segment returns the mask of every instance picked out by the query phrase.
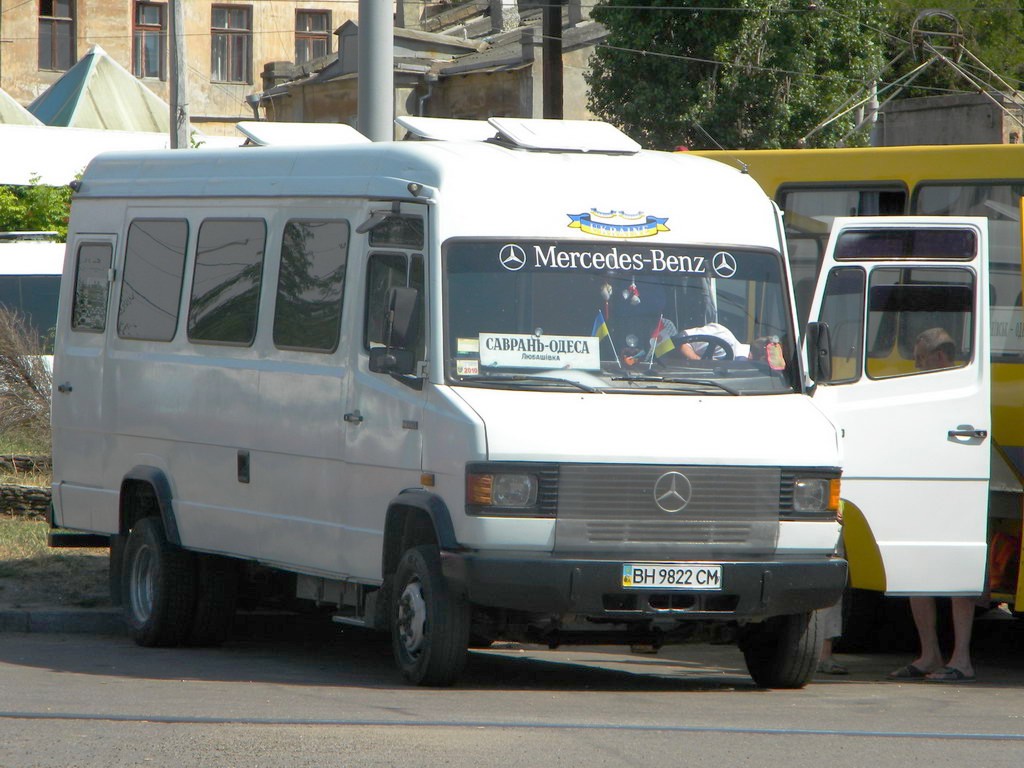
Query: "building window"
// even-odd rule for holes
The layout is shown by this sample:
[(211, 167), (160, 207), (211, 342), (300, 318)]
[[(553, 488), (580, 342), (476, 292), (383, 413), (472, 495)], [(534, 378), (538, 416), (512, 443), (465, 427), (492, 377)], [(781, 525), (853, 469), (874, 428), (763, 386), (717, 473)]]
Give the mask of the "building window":
[(133, 35), (133, 52), (132, 56), (133, 74), (140, 78), (156, 78), (166, 81), (166, 13), (167, 5), (163, 3), (135, 2), (135, 9)]
[(330, 39), (330, 11), (296, 11), (296, 18), (295, 63), (302, 64), (327, 55), (331, 52)]
[(252, 8), (247, 6), (212, 6), (211, 36), (212, 42), (211, 65), (211, 79), (216, 82), (251, 83), (252, 53)]
[(75, 47), (74, 16), (75, 11), (74, 0), (39, 0), (39, 56), (38, 61), (39, 69), (46, 70), (66, 71), (72, 66), (76, 59)]

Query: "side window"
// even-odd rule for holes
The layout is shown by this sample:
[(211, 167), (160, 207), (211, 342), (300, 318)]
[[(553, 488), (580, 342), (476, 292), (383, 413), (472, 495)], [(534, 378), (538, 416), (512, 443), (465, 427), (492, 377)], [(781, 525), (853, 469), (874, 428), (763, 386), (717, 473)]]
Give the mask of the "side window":
[(385, 311), (388, 292), (393, 287), (412, 287), (417, 289), (420, 295), (419, 308), (419, 333), (416, 350), (417, 358), (422, 359), (425, 351), (424, 308), (424, 270), (423, 257), (417, 254), (412, 256), (398, 253), (377, 253), (370, 256), (368, 263), (365, 304), (366, 309), (363, 341), (365, 349), (386, 344), (386, 316)]
[(286, 225), (283, 237), (273, 332), (274, 344), (280, 348), (333, 353), (339, 340), (350, 225), (344, 221), (306, 221), (292, 220)]
[(127, 240), (117, 326), (121, 338), (169, 341), (174, 337), (178, 324), (188, 230), (188, 223), (184, 220), (135, 220), (130, 225)]
[(868, 297), (867, 356), (867, 373), (872, 378), (882, 378), (964, 366), (972, 358), (973, 348), (975, 274), (965, 268), (880, 267), (871, 272)]
[(828, 325), (832, 352), (833, 376), (830, 384), (852, 383), (860, 378), (863, 345), (865, 277), (863, 269), (851, 267), (834, 268), (828, 275), (819, 320)]
[(1024, 195), (1024, 184), (1007, 182), (963, 184), (943, 184), (937, 183), (920, 183), (915, 192), (913, 213), (929, 215), (959, 215), (982, 216), (988, 218), (990, 268), (989, 272), (991, 313), (992, 318), (991, 351), (993, 359), (1005, 362), (1024, 362), (1024, 339), (1013, 329), (1020, 329), (1022, 320), (1021, 243), (1021, 200)]
[(258, 308), (265, 250), (266, 224), (262, 219), (246, 219), (230, 220), (208, 219), (200, 225), (188, 321), (188, 336), (191, 341), (244, 345), (251, 345), (256, 335)]
[(79, 246), (77, 253), (73, 304), (71, 318), (71, 328), (77, 331), (102, 333), (105, 329), (109, 290), (109, 272), (112, 260), (112, 246), (108, 243), (84, 243)]

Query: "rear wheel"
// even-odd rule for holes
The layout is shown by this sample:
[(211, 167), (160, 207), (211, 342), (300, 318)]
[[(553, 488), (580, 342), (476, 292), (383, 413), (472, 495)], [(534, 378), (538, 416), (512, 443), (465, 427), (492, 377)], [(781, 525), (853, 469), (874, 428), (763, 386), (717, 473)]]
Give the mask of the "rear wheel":
[(439, 555), (432, 545), (424, 545), (407, 550), (397, 568), (392, 594), (391, 615), (392, 644), (396, 661), (405, 679), (417, 685), (446, 686), (453, 684), (464, 667), (468, 651), (470, 618), (469, 606), (464, 597), (453, 593), (442, 574)]
[(191, 554), (167, 542), (161, 521), (154, 517), (147, 517), (138, 521), (129, 533), (124, 552), (122, 583), (123, 588), (122, 605), (126, 621), (136, 642), (143, 646), (171, 646), (179, 644), (191, 629), (195, 598), (195, 564)]
[(818, 612), (811, 612), (773, 617), (761, 623), (749, 625), (743, 628), (738, 639), (739, 646), (744, 655), (749, 673), (757, 685), (764, 688), (801, 688), (809, 682), (813, 675), (819, 659), (823, 640)]

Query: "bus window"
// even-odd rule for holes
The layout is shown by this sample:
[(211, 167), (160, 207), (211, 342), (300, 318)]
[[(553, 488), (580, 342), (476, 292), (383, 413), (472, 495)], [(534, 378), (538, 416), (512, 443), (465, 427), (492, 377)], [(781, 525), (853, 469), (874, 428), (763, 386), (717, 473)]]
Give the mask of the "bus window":
[(801, 326), (806, 322), (818, 272), (833, 220), (839, 216), (902, 215), (906, 210), (907, 190), (902, 184), (845, 186), (840, 187), (816, 185), (800, 186), (787, 184), (780, 187), (776, 200), (783, 211), (790, 264), (796, 289), (797, 310)]
[(44, 354), (53, 354), (54, 334), (54, 326), (57, 314), (60, 279), (60, 275), (0, 275), (0, 310), (11, 312), (24, 319), (27, 325), (36, 336)]
[(989, 219), (990, 285), (992, 328), (991, 351), (992, 359), (1004, 362), (1024, 362), (1024, 341), (1018, 330), (1021, 319), (1021, 237), (1020, 222), (1021, 198), (1024, 194), (1024, 184), (955, 184), (923, 183), (916, 188), (913, 203), (914, 214), (983, 216)]
[(872, 270), (869, 283), (867, 343), (868, 347), (867, 374), (876, 379), (921, 372), (915, 368), (914, 352), (919, 336), (925, 331), (935, 328), (943, 329), (953, 340), (953, 367), (963, 366), (971, 359), (974, 322), (973, 313), (974, 273), (967, 269), (918, 267), (912, 268), (885, 267)]

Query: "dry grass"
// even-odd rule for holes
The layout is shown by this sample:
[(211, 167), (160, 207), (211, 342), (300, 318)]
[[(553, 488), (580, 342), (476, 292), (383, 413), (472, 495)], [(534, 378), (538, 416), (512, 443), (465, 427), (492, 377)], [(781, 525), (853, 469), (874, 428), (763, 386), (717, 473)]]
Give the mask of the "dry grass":
[(0, 311), (0, 433), (19, 432), (48, 435), (52, 382), (52, 376), (46, 361), (41, 340), (20, 315), (7, 311)]
[(104, 549), (52, 549), (47, 546), (48, 523), (5, 515), (0, 517), (0, 608), (12, 609), (75, 607), (104, 607), (110, 605), (108, 589), (108, 551)]

